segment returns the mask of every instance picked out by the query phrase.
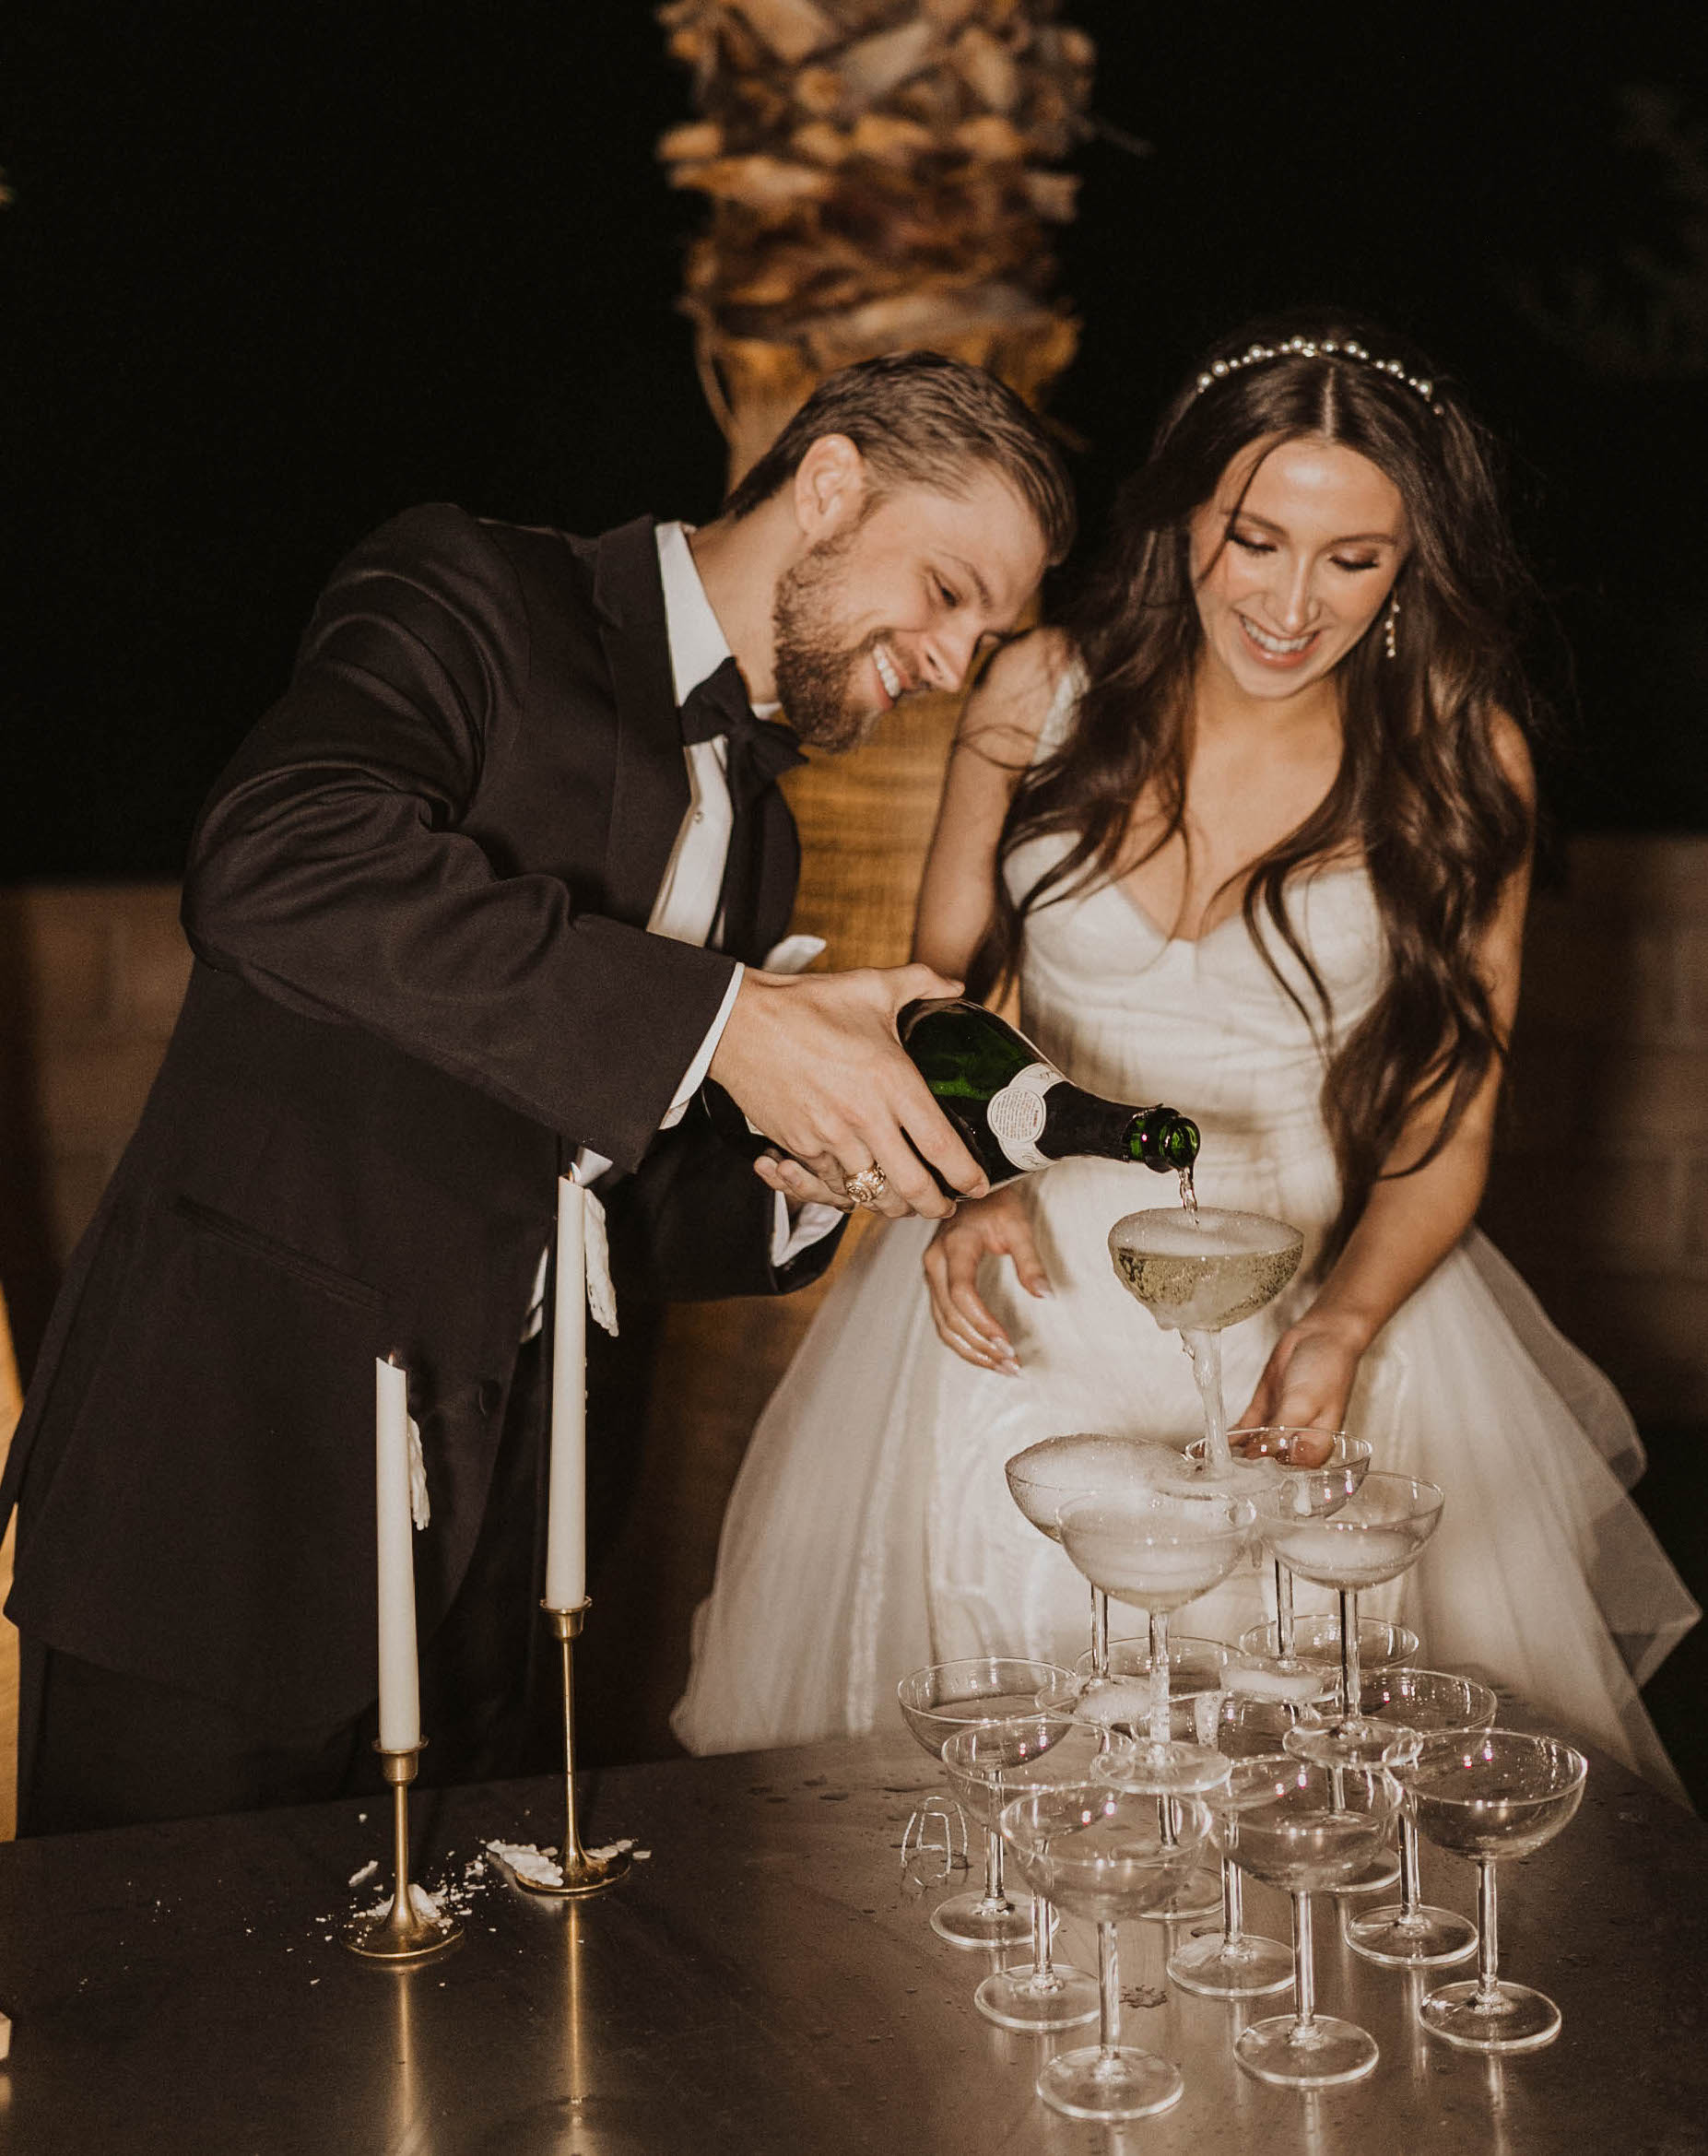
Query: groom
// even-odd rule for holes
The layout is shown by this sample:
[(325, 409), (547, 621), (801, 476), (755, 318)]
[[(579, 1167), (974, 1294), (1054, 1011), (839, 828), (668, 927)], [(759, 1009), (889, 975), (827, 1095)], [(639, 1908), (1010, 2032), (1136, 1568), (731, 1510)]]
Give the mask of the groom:
[[(312, 1799), (373, 1785), (373, 1360), (391, 1353), (408, 1369), (432, 1516), (416, 1549), (427, 1763), (442, 1781), (520, 1771), (519, 1672), (537, 1634), (546, 1380), (539, 1336), (557, 1177), (572, 1170), (606, 1198), (618, 1302), (787, 1290), (823, 1270), (851, 1179), (889, 1214), (947, 1212), (921, 1156), (968, 1194), (983, 1181), (894, 1040), (896, 1009), (945, 985), (923, 969), (792, 977), (761, 966), (787, 925), (799, 854), (775, 778), (806, 743), (850, 748), (905, 693), (958, 686), (982, 643), (1007, 631), (1072, 531), (1067, 481), (1031, 415), (987, 374), (929, 354), (866, 362), (825, 383), (712, 524), (699, 532), (643, 519), (593, 540), (481, 522), (444, 506), (407, 512), (359, 547), (321, 595), (289, 689), (222, 773), (194, 835), (183, 898), (194, 973), (159, 1079), (60, 1296), (0, 1492), (0, 1520), (19, 1506), (13, 1617), (22, 1634), (19, 1831), (33, 1833)], [(755, 1166), (706, 1113), (719, 1089), (778, 1149)]]

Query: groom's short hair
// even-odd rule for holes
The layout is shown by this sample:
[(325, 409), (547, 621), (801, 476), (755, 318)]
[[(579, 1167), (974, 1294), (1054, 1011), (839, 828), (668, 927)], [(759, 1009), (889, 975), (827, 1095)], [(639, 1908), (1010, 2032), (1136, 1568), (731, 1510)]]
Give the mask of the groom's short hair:
[(986, 371), (935, 352), (921, 350), (873, 358), (841, 370), (822, 382), (725, 500), (724, 514), (740, 519), (774, 495), (795, 474), (814, 440), (835, 433), (851, 439), (870, 468), (880, 489), (909, 484), (960, 496), (977, 466), (997, 470), (1031, 510), (1045, 541), (1049, 562), (1060, 562), (1073, 543), (1077, 522), (1072, 485), (1060, 456), (1038, 418), (1012, 391)]

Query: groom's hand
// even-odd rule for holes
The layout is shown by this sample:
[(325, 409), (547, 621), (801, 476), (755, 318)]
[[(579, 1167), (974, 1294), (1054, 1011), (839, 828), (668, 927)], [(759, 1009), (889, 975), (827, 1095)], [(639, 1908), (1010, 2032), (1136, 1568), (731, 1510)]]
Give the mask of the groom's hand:
[(746, 972), (709, 1072), (760, 1129), (840, 1201), (848, 1178), (875, 1165), (883, 1171), (887, 1185), (875, 1208), (896, 1218), (911, 1213), (941, 1219), (954, 1209), (921, 1162), (928, 1160), (955, 1190), (972, 1197), (989, 1188), (983, 1172), (942, 1113), (895, 1036), (895, 1015), (912, 999), (954, 996), (960, 988), (921, 964), (903, 968), (788, 976)]

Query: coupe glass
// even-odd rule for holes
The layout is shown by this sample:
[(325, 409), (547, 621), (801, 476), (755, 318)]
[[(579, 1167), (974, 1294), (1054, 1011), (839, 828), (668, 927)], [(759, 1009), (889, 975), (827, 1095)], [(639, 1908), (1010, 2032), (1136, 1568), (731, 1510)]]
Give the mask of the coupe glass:
[[(970, 1813), (987, 1832), (997, 1829), (1002, 1807), (1012, 1798), (1084, 1782), (1107, 1737), (1066, 1715), (1040, 1714), (961, 1729), (946, 1742), (942, 1757), (950, 1785)], [(1087, 1973), (1052, 1959), (1054, 1914), (1046, 1896), (1037, 1893), (1031, 1901), (1031, 1962), (993, 1972), (978, 1987), (973, 2000), (980, 2012), (1001, 2026), (1035, 2032), (1066, 2029), (1097, 2019), (1099, 2009), (1098, 1981)]]
[(1172, 1740), (1167, 1620), (1171, 1612), (1208, 1591), (1231, 1571), (1249, 1547), (1255, 1514), (1250, 1502), (1210, 1485), (1200, 1491), (1135, 1490), (1116, 1498), (1086, 1497), (1069, 1501), (1059, 1515), (1064, 1546), (1079, 1571), (1115, 1599), (1148, 1610), (1153, 1628), (1148, 1734), (1129, 1761), (1133, 1786), (1175, 1795), (1199, 1790), (1220, 1777), (1225, 1765), (1213, 1747)]
[[(1339, 1683), (1344, 1662), (1340, 1620), (1337, 1609), (1295, 1615), (1291, 1661), (1309, 1669), (1328, 1669), (1337, 1687)], [(1361, 1616), (1356, 1628), (1360, 1670), (1365, 1674), (1413, 1662), (1419, 1650), (1419, 1636), (1408, 1626)], [(1239, 1651), (1255, 1661), (1278, 1663), (1280, 1653), (1279, 1629), (1278, 1620), (1250, 1627), (1238, 1637)]]
[(1234, 1761), (1229, 1784), (1211, 1797), (1218, 1844), (1236, 1865), (1290, 1894), (1293, 1905), (1295, 2013), (1256, 2021), (1243, 2031), (1233, 2048), (1240, 2065), (1259, 2080), (1297, 2089), (1317, 2089), (1359, 2079), (1374, 2071), (1380, 2050), (1370, 2033), (1354, 2023), (1316, 2012), (1310, 1892), (1335, 1888), (1357, 1874), (1381, 1846), (1400, 1801), (1400, 1788), (1384, 1768), (1331, 1770), (1283, 1751)]
[(1098, 1926), (1101, 2011), (1099, 2043), (1056, 2055), (1039, 2075), (1035, 2088), (1049, 2107), (1072, 2117), (1109, 2123), (1148, 2115), (1169, 2109), (1184, 2093), (1184, 2080), (1177, 2067), (1144, 2050), (1120, 2044), (1120, 1984), (1116, 1940), (1117, 1920), (1137, 1915), (1169, 1893), (1193, 1865), (1209, 1827), (1209, 1814), (1204, 1803), (1189, 1799), (1178, 1803), (1174, 1837), (1163, 1840), (1155, 1802), (1146, 1797), (1094, 1783), (1016, 1797), (1001, 1813), (1001, 1831), (1035, 1892)]
[[(1107, 1655), (1108, 1674), (1100, 1686), (1089, 1682), (1087, 1655), (1076, 1662), (1076, 1678), (1085, 1688), (1070, 1707), (1077, 1715), (1137, 1738), (1148, 1735), (1152, 1691), (1150, 1636), (1111, 1642)], [(1228, 1651), (1220, 1643), (1177, 1634), (1169, 1640), (1170, 1736), (1173, 1743), (1213, 1745)], [(1144, 1921), (1166, 1923), (1200, 1917), (1219, 1909), (1221, 1897), (1218, 1874), (1200, 1864), (1169, 1897), (1144, 1913)], [(1109, 1775), (1119, 1783), (1127, 1773), (1134, 1747), (1128, 1744), (1110, 1755)], [(1053, 1708), (1061, 1702), (1045, 1693), (1039, 1704)], [(1172, 1814), (1163, 1810), (1165, 1840), (1172, 1826)]]
[(1176, 1330), (1191, 1359), (1204, 1412), (1207, 1475), (1225, 1479), (1232, 1472), (1222, 1396), (1220, 1331), (1264, 1308), (1289, 1283), (1302, 1256), (1303, 1236), (1295, 1227), (1269, 1217), (1194, 1205), (1190, 1209), (1153, 1208), (1125, 1216), (1109, 1231), (1108, 1245), (1116, 1276), (1164, 1330)]
[[(1033, 1713), (1038, 1692), (1066, 1681), (1067, 1673), (1054, 1664), (998, 1657), (951, 1661), (914, 1670), (898, 1683), (897, 1701), (907, 1726), (922, 1747), (940, 1761), (947, 1739), (966, 1726), (999, 1722)], [(930, 1924), (938, 1936), (957, 1947), (982, 1950), (1020, 1944), (1031, 1936), (1031, 1908), (1017, 1905), (1005, 1892), (1002, 1844), (994, 1829), (987, 1829), (984, 1890), (952, 1896), (934, 1909)]]
[[(1343, 1921), (1343, 1933), (1353, 1951), (1384, 1966), (1425, 1967), (1449, 1965), (1465, 1960), (1477, 1950), (1478, 1928), (1455, 1912), (1421, 1903), (1418, 1830), (1409, 1799), (1400, 1811), (1400, 1900)], [(1497, 1697), (1490, 1688), (1458, 1675), (1413, 1667), (1397, 1669), (1365, 1678), (1361, 1707), (1364, 1717), (1394, 1727), (1395, 1740), (1385, 1757), (1394, 1767), (1417, 1750), (1424, 1738), (1449, 1735), (1466, 1738), (1492, 1725), (1497, 1710)]]
[[(1293, 1984), (1293, 1954), (1286, 1943), (1243, 1929), (1243, 1879), (1238, 1867), (1224, 1851), (1220, 1857), (1221, 1924), (1193, 1935), (1168, 1958), (1167, 1972), (1183, 1989), (1207, 1996), (1231, 1998), (1261, 1997), (1289, 1988)], [(1245, 1695), (1235, 1691), (1222, 1696), (1217, 1718), (1217, 1748), (1231, 1761), (1273, 1755), (1280, 1749), (1285, 1733), (1313, 1709), (1283, 1697)]]
[[(1071, 1498), (1091, 1494), (1116, 1495), (1132, 1489), (1148, 1486), (1160, 1473), (1178, 1467), (1179, 1455), (1161, 1442), (1095, 1432), (1074, 1432), (1046, 1438), (1008, 1458), (1004, 1470), (1013, 1501), (1030, 1523), (1060, 1546), (1059, 1512)], [(1108, 1623), (1107, 1596), (1093, 1584), (1091, 1587), (1091, 1681), (1101, 1684), (1107, 1673)]]
[[(1281, 1485), (1276, 1501), (1296, 1514), (1323, 1516), (1337, 1511), (1359, 1490), (1369, 1468), (1372, 1450), (1367, 1441), (1351, 1437), (1343, 1430), (1273, 1425), (1241, 1428), (1229, 1432), (1229, 1445), (1236, 1460), (1272, 1462)], [(1284, 1674), (1298, 1674), (1304, 1667), (1296, 1658), (1292, 1573), (1271, 1549), (1276, 1594), (1275, 1665)], [(1201, 1440), (1187, 1447), (1188, 1457), (1201, 1451)]]
[(1328, 1515), (1299, 1511), (1285, 1502), (1287, 1492), (1264, 1500), (1259, 1527), (1267, 1548), (1297, 1575), (1337, 1592), (1342, 1667), (1341, 1712), (1323, 1727), (1295, 1730), (1288, 1745), (1324, 1763), (1352, 1766), (1378, 1764), (1393, 1731), (1361, 1716), (1361, 1646), (1357, 1610), (1358, 1591), (1398, 1577), (1417, 1561), (1439, 1521), (1444, 1495), (1437, 1485), (1396, 1474), (1369, 1471), (1358, 1490)]
[(1500, 1979), (1495, 1860), (1529, 1855), (1559, 1832), (1577, 1812), (1588, 1766), (1582, 1753), (1559, 1739), (1490, 1727), (1469, 1735), (1426, 1738), (1412, 1756), (1396, 1761), (1395, 1771), (1408, 1792), (1422, 1834), (1439, 1846), (1476, 1861), (1478, 1870), (1478, 1974), (1475, 1981), (1458, 1981), (1432, 1990), (1419, 2007), (1419, 2019), (1429, 2032), (1455, 2046), (1489, 2054), (1537, 2050), (1556, 2039), (1561, 2025), (1561, 2010), (1546, 1994)]

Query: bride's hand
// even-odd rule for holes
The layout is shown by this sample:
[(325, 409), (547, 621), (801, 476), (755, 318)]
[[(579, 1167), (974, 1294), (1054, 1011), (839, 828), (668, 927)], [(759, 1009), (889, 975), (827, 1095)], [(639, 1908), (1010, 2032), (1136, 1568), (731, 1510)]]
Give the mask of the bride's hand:
[(1027, 1211), (1017, 1191), (1008, 1185), (981, 1199), (962, 1202), (954, 1216), (938, 1228), (923, 1259), (935, 1328), (943, 1343), (970, 1363), (1016, 1376), (1022, 1374), (1010, 1340), (977, 1292), (977, 1268), (987, 1255), (1011, 1257), (1020, 1285), (1036, 1297), (1052, 1292), (1034, 1243)]
[(1247, 1406), (1233, 1428), (1277, 1426), (1333, 1431), (1341, 1430), (1362, 1350), (1362, 1342), (1331, 1319), (1314, 1319), (1309, 1314), (1279, 1337)]

